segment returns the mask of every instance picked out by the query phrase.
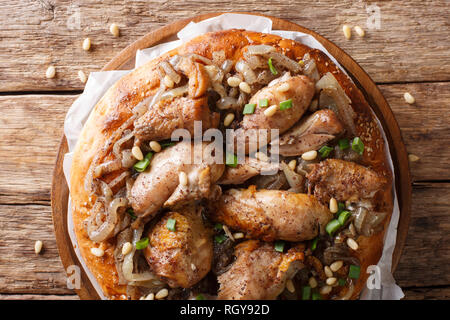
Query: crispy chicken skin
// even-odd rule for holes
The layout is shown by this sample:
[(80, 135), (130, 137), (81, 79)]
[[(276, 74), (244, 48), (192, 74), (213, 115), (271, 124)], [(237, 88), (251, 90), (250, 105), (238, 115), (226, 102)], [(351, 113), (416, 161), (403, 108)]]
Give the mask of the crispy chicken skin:
[(310, 164), (311, 171), (306, 176), (310, 184), (313, 188), (314, 196), (322, 202), (328, 202), (332, 196), (339, 201), (344, 201), (348, 200), (353, 201), (364, 199), (372, 198), (376, 192), (382, 189), (386, 185), (387, 180), (372, 170), (356, 163), (335, 159), (329, 159), (316, 164)]
[(248, 240), (236, 246), (235, 251), (236, 260), (228, 271), (218, 277), (220, 287), (217, 299), (228, 300), (270, 300), (274, 299), (284, 290), (285, 286), (286, 280), (289, 279), (301, 268), (304, 257), (303, 250), (303, 246), (299, 245), (290, 249), (285, 253), (275, 251), (273, 244), (266, 243), (256, 240)]
[(297, 156), (311, 150), (317, 150), (331, 140), (335, 139), (339, 134), (343, 133), (344, 128), (334, 112), (328, 109), (324, 109), (316, 112), (307, 118), (297, 124), (281, 136), (279, 140), (279, 154), (286, 156)]
[[(173, 288), (177, 287), (188, 288), (194, 285), (204, 277), (210, 271), (213, 254), (212, 233), (210, 229), (206, 228), (202, 220), (201, 213), (201, 208), (196, 210), (192, 205), (178, 212), (167, 212), (161, 219), (148, 233), (149, 243), (144, 252), (145, 257), (153, 272), (164, 280)], [(169, 230), (166, 225), (169, 219), (175, 219), (175, 231)]]
[[(203, 198), (207, 198), (216, 191), (215, 183), (223, 173), (224, 165), (214, 163), (214, 159), (211, 154), (211, 148), (208, 147), (210, 143), (202, 143), (203, 158), (201, 163), (195, 164), (194, 157), (194, 148), (191, 142), (185, 142), (183, 141), (156, 154), (152, 160), (148, 170), (139, 174), (131, 190), (131, 194), (129, 198), (131, 204), (136, 214), (140, 218), (153, 215), (164, 205), (169, 206)], [(179, 175), (181, 171), (185, 172), (188, 178), (188, 184), (184, 185), (180, 184)]]
[(245, 232), (249, 237), (256, 238), (266, 241), (271, 241), (278, 239), (297, 242), (311, 239), (317, 236), (319, 232), (325, 230), (325, 226), (333, 217), (327, 207), (319, 203), (313, 196), (304, 194), (299, 194), (287, 191), (275, 190), (256, 190), (255, 185), (247, 189), (231, 189), (227, 191), (220, 197), (219, 201), (213, 203), (211, 207), (210, 213), (212, 220), (223, 223), (232, 228)]
[[(284, 133), (298, 121), (306, 110), (310, 103), (315, 91), (313, 82), (307, 76), (299, 75), (277, 83), (271, 86), (264, 87), (260, 90), (250, 99), (249, 103), (257, 105), (253, 114), (248, 114), (244, 116), (240, 128), (235, 131), (236, 138), (245, 137), (246, 141), (246, 151), (249, 153), (255, 151), (255, 147), (261, 148), (272, 140), (270, 129), (278, 129), (280, 134)], [(267, 109), (258, 107), (260, 99), (268, 99), (269, 106), (274, 105), (278, 105), (282, 102), (287, 100), (292, 99), (292, 107), (284, 110), (278, 110), (272, 117), (267, 117), (263, 112)], [(259, 134), (257, 130), (249, 130), (251, 129), (267, 130), (267, 138)], [(282, 92), (279, 88), (283, 86), (285, 87)]]
[(206, 97), (195, 99), (184, 97), (161, 100), (151, 108), (141, 117), (136, 120), (135, 125), (135, 137), (141, 141), (148, 140), (155, 140), (157, 141), (171, 138), (171, 135), (174, 130), (181, 128), (188, 130), (192, 135), (194, 131), (194, 121), (202, 121), (202, 130), (206, 130), (209, 128), (217, 128), (220, 117), (218, 113), (210, 112)]

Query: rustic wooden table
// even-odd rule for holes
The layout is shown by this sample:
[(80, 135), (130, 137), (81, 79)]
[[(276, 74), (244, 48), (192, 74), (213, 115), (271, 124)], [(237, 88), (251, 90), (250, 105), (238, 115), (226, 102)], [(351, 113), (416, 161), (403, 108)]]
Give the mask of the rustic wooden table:
[[(76, 73), (82, 69), (86, 74), (100, 69), (123, 48), (151, 30), (177, 20), (208, 12), (227, 11), (251, 11), (283, 18), (307, 27), (325, 36), (350, 54), (369, 74), (377, 83), (390, 104), (400, 125), (408, 152), (419, 156), (421, 160), (411, 163), (413, 182), (412, 219), (406, 244), (400, 263), (394, 276), (404, 291), (407, 299), (450, 299), (450, 148), (446, 145), (450, 140), (450, 51), (449, 2), (445, 0), (415, 1), (315, 1), (291, 1), (255, 0), (219, 2), (182, 0), (119, 1), (106, 0), (94, 2), (82, 0), (76, 1), (41, 0), (36, 1), (0, 0), (0, 189), (0, 299), (78, 299), (75, 293), (66, 287), (66, 275), (58, 256), (51, 217), (50, 200), (50, 182), (58, 144), (63, 131), (63, 121), (68, 108), (84, 88)], [(367, 31), (363, 39), (353, 32), (352, 40), (345, 40), (342, 31), (342, 24), (359, 25)], [(109, 32), (110, 23), (119, 24), (121, 36), (115, 39)], [(55, 79), (46, 79), (45, 74), (48, 65), (55, 65), (57, 72)], [(405, 91), (411, 92), (417, 101), (412, 105), (406, 104), (402, 96)], [(87, 52), (82, 50), (81, 43), (86, 36), (92, 39), (92, 49)], [(44, 248), (39, 256), (34, 253), (35, 240), (43, 240)]]

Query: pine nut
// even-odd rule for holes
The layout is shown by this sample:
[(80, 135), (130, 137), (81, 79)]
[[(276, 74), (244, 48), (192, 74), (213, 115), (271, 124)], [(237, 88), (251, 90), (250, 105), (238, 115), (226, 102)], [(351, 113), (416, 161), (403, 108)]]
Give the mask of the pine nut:
[(343, 32), (346, 39), (349, 40), (351, 37), (351, 28), (347, 25), (343, 25)]
[(347, 245), (352, 249), (356, 251), (359, 247), (358, 243), (353, 239), (352, 238), (348, 238), (347, 241)]
[(227, 79), (228, 86), (229, 85), (231, 87), (238, 87), (240, 85), (241, 81), (241, 79), (237, 77), (232, 76)]
[(333, 276), (333, 272), (331, 270), (329, 266), (325, 266), (324, 268), (324, 272), (325, 274), (328, 278)]
[(359, 26), (355, 26), (354, 29), (357, 34), (361, 37), (364, 37), (365, 35), (365, 31)]
[(124, 256), (131, 252), (133, 247), (131, 243), (129, 242), (127, 242), (123, 244), (122, 251), (122, 255), (124, 255)]
[(288, 164), (288, 167), (292, 170), (294, 171), (296, 167), (297, 163), (298, 162), (294, 159), (295, 160), (291, 160)]
[(336, 199), (335, 198), (331, 198), (329, 204), (329, 209), (332, 214), (333, 212), (333, 214), (338, 212), (338, 204)]
[(39, 240), (38, 239), (35, 243), (34, 247), (35, 253), (35, 254), (39, 254), (41, 251), (43, 246), (43, 242)]
[(335, 284), (337, 282), (337, 278), (333, 277), (331, 277), (326, 280), (327, 285), (331, 286)]
[(182, 171), (179, 174), (179, 183), (184, 186), (186, 186), (188, 183), (188, 178), (186, 173)]
[(291, 279), (288, 279), (286, 283), (286, 289), (290, 292), (292, 293), (295, 292), (295, 287)]
[(91, 46), (91, 42), (90, 38), (85, 38), (82, 45), (83, 50), (88, 51), (90, 50)]
[(49, 66), (47, 70), (46, 71), (46, 78), (50, 79), (55, 77), (56, 74), (56, 70), (54, 66)]
[(83, 71), (81, 70), (79, 70), (78, 73), (78, 77), (82, 83), (86, 83), (87, 79), (87, 77)]
[(405, 92), (407, 93), (404, 93), (404, 97), (405, 101), (409, 104), (413, 104), (415, 103), (415, 99), (409, 92)]
[(310, 151), (303, 153), (301, 157), (302, 157), (302, 159), (307, 161), (314, 160), (317, 156), (317, 151), (313, 150), (311, 151)]
[(169, 88), (173, 88), (174, 86), (174, 81), (167, 75), (165, 75), (163, 79), (163, 82), (165, 86)]
[(159, 300), (159, 299), (163, 299), (167, 297), (168, 295), (168, 289), (164, 288), (159, 291), (158, 292), (155, 296), (155, 298)]
[(320, 289), (320, 293), (324, 295), (329, 294), (331, 292), (332, 288), (331, 286), (327, 285), (325, 286), (324, 286)]
[(233, 121), (235, 117), (236, 116), (232, 113), (230, 113), (226, 115), (223, 122), (225, 127), (229, 126)]
[(281, 84), (277, 87), (276, 91), (277, 90), (279, 92), (287, 92), (290, 88), (290, 87), (289, 83), (285, 82)]
[(420, 158), (417, 156), (413, 154), (409, 154), (408, 157), (409, 161), (412, 162), (418, 161)]
[(343, 261), (339, 261), (341, 260), (333, 262), (330, 266), (330, 269), (334, 272), (338, 271), (343, 265)]
[(195, 271), (197, 268), (195, 265), (196, 264), (191, 263), (191, 270)]
[(132, 154), (136, 159), (140, 161), (143, 160), (144, 157), (142, 152), (140, 148), (141, 147), (135, 146), (132, 149)]
[(244, 234), (242, 233), (236, 233), (234, 234), (233, 235), (234, 239), (240, 239), (244, 238)]
[(279, 105), (273, 105), (271, 106), (264, 111), (264, 115), (267, 117), (270, 117), (274, 115), (277, 111), (279, 107), (277, 106)]
[(110, 25), (110, 29), (109, 29), (111, 34), (115, 37), (118, 37), (120, 34), (119, 28), (117, 24), (114, 23)]
[(310, 277), (309, 282), (309, 284), (312, 289), (316, 288), (318, 284), (316, 279), (314, 277)]
[(150, 148), (155, 152), (157, 153), (161, 151), (162, 148), (160, 144), (156, 141), (151, 141), (149, 144)]
[(90, 248), (92, 249), (90, 250), (93, 255), (98, 257), (102, 257), (104, 254), (104, 250), (100, 248), (98, 248), (92, 247), (94, 248)]
[(147, 295), (144, 300), (154, 300), (155, 298), (155, 294), (153, 293), (151, 293)]
[(241, 82), (239, 85), (240, 90), (246, 93), (251, 93), (251, 89), (248, 83), (244, 82)]

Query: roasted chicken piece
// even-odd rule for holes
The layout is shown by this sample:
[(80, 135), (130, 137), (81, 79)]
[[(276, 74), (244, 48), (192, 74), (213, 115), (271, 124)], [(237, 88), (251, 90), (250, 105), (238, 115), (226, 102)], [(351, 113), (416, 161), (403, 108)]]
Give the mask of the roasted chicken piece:
[[(202, 158), (197, 164), (196, 162), (193, 143), (183, 141), (156, 154), (151, 161), (150, 168), (146, 171), (139, 174), (131, 190), (129, 200), (138, 218), (150, 216), (156, 213), (163, 205), (172, 207), (178, 204), (204, 198), (208, 198), (219, 190), (215, 183), (223, 173), (224, 168), (224, 164), (218, 164), (212, 153), (215, 149), (211, 148), (211, 144), (205, 142), (200, 145)], [(180, 175), (181, 171), (185, 173), (187, 177), (187, 184), (180, 183)]]
[(228, 271), (219, 276), (218, 279), (220, 286), (218, 294), (218, 299), (229, 300), (270, 300), (274, 299), (284, 290), (285, 286), (286, 280), (292, 278), (295, 274), (302, 266), (302, 262), (304, 258), (303, 246), (299, 245), (290, 249), (285, 253), (277, 252), (274, 248), (273, 244), (266, 243), (256, 240), (248, 240), (236, 246), (235, 251), (236, 260)]
[(217, 128), (220, 116), (216, 113), (209, 110), (207, 99), (206, 97), (195, 99), (184, 97), (177, 97), (179, 98), (165, 99), (160, 101), (154, 105), (141, 117), (135, 121), (135, 136), (139, 141), (152, 140), (158, 141), (171, 138), (171, 134), (177, 129), (183, 128), (187, 130), (192, 134), (194, 133), (194, 121), (201, 121), (202, 125), (202, 130), (206, 130), (209, 128)]
[(231, 189), (222, 194), (219, 200), (211, 204), (210, 209), (210, 216), (212, 220), (225, 224), (230, 228), (239, 230), (245, 232), (248, 236), (266, 241), (271, 241), (278, 239), (297, 242), (311, 239), (317, 236), (319, 232), (325, 230), (325, 226), (333, 217), (327, 207), (319, 203), (313, 196), (304, 194), (299, 194), (287, 191), (277, 190), (256, 190), (255, 185), (247, 189)]
[[(245, 143), (246, 152), (250, 153), (268, 144), (272, 139), (270, 129), (278, 129), (280, 134), (284, 133), (299, 120), (308, 107), (315, 92), (314, 83), (306, 76), (301, 75), (290, 77), (271, 86), (264, 87), (260, 90), (250, 99), (249, 104), (256, 104), (257, 106), (253, 114), (245, 114), (239, 128), (234, 133), (238, 144), (241, 138)], [(276, 113), (271, 116), (267, 116), (264, 112), (268, 108), (262, 108), (258, 106), (261, 99), (267, 99), (269, 106), (275, 105), (279, 106), (281, 102), (293, 99), (290, 107), (288, 102), (285, 110), (278, 109)], [(264, 130), (268, 134), (261, 134), (258, 130)]]
[(275, 174), (279, 168), (278, 164), (262, 161), (253, 157), (245, 157), (245, 163), (237, 164), (236, 167), (227, 167), (218, 182), (220, 184), (239, 184), (243, 183), (247, 180), (259, 174), (264, 173), (271, 174), (269, 173)]
[[(210, 229), (206, 228), (202, 220), (201, 209), (190, 206), (178, 212), (171, 212), (165, 213), (161, 220), (148, 232), (149, 244), (145, 249), (144, 254), (150, 267), (155, 274), (163, 280), (167, 282), (169, 286), (173, 288), (177, 287), (188, 288), (192, 286), (202, 279), (211, 269), (213, 255), (212, 232)], [(175, 220), (174, 231), (168, 229), (168, 222)]]
[(290, 129), (280, 137), (279, 141), (272, 141), (271, 145), (279, 142), (279, 154), (286, 156), (297, 156), (311, 150), (317, 150), (331, 140), (335, 139), (339, 134), (343, 133), (344, 129), (341, 123), (333, 111), (328, 109), (324, 109), (316, 112)]
[(333, 197), (339, 201), (355, 201), (363, 199), (368, 199), (373, 197), (377, 191), (381, 190), (387, 182), (386, 178), (382, 177), (374, 171), (361, 165), (351, 162), (335, 159), (329, 159), (316, 164), (310, 164), (311, 171), (306, 176), (313, 191), (316, 198), (323, 202), (327, 202)]

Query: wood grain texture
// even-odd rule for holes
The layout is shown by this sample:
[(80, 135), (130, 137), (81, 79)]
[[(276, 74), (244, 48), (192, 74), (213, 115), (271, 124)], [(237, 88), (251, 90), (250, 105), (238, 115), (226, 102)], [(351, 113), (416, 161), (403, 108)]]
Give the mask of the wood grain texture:
[(404, 300), (450, 300), (450, 287), (430, 287), (428, 288), (409, 288), (404, 290), (405, 296)]
[(32, 294), (16, 294), (8, 295), (0, 294), (0, 300), (80, 300), (78, 296), (76, 295), (54, 295)]
[[(253, 12), (276, 16), (305, 26), (327, 37), (351, 55), (372, 77), (376, 82), (447, 81), (450, 75), (449, 50), (450, 45), (448, 20), (443, 12), (449, 12), (450, 3), (444, 0), (420, 1), (395, 1), (377, 2), (380, 12), (380, 29), (368, 30), (366, 24), (369, 16), (366, 3), (350, 1), (286, 1), (275, 3), (270, 0), (255, 0), (224, 2), (184, 1), (180, 0), (168, 1), (157, 0), (147, 1), (89, 1), (85, 0), (73, 1), (9, 1), (1, 0), (0, 21), (4, 22), (0, 32), (0, 91), (70, 90), (83, 88), (77, 77), (78, 70), (82, 69), (86, 72), (97, 71), (122, 49), (135, 40), (154, 29), (180, 19), (188, 18), (201, 13), (224, 11), (247, 11), (251, 8)], [(359, 25), (366, 29), (366, 37), (360, 38), (353, 31), (353, 38), (347, 41), (343, 36), (341, 26), (345, 23), (352, 26)], [(57, 77), (49, 80), (44, 77), (46, 68), (50, 64), (57, 66)], [(121, 37), (115, 38), (107, 31), (112, 21), (121, 27)], [(87, 52), (82, 51), (81, 44), (85, 37), (92, 38), (92, 50)]]

